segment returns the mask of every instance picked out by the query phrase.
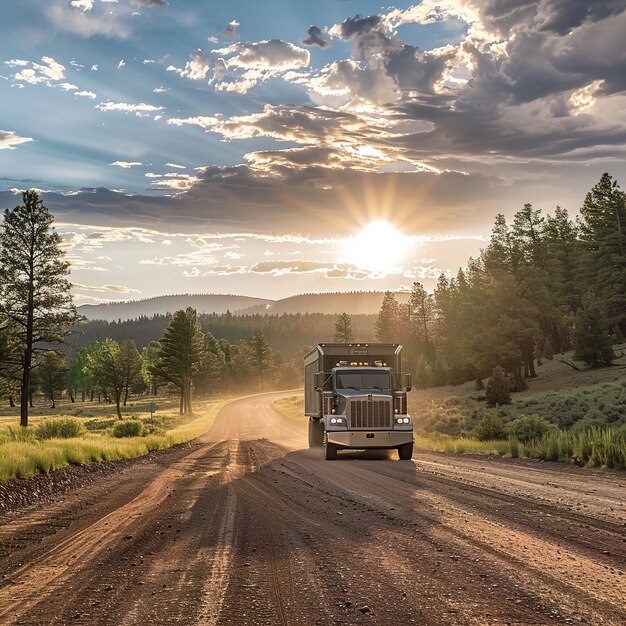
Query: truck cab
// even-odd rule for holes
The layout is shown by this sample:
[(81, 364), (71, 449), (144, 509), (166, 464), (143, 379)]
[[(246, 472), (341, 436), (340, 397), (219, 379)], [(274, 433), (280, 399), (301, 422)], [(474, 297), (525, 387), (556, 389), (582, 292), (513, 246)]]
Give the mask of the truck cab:
[(341, 449), (397, 449), (401, 460), (411, 459), (413, 449), (413, 424), (407, 410), (407, 393), (411, 387), (411, 376), (400, 371), (401, 346), (397, 344), (381, 344), (360, 343), (356, 344), (319, 344), (305, 359), (305, 412), (309, 417), (309, 447), (323, 446), (326, 460), (334, 460)]

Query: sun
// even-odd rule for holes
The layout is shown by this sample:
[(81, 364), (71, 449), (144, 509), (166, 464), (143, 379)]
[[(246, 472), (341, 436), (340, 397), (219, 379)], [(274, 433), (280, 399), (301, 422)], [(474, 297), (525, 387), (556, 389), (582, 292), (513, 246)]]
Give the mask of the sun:
[(411, 250), (414, 244), (413, 239), (400, 231), (391, 224), (385, 221), (376, 221), (370, 223), (357, 234), (342, 241), (342, 261), (351, 264), (360, 269), (379, 274), (387, 274), (399, 271), (403, 262)]

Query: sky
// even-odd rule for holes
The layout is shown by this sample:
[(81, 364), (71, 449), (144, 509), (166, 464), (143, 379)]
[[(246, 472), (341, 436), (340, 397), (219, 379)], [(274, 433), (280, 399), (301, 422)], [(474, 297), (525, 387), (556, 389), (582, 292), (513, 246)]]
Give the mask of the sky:
[(0, 209), (17, 206), (22, 189), (37, 188), (53, 214), (71, 265), (77, 304), (141, 298), (173, 293), (227, 293), (276, 298), (307, 292), (406, 289), (416, 280), (432, 288), (441, 272), (452, 275), (485, 245), (497, 212), (510, 217), (527, 202), (549, 213), (559, 204), (575, 216), (587, 192), (607, 170), (626, 186), (626, 0), (423, 0), (385, 5), (369, 0), (204, 0), (23, 0), (0, 7)]

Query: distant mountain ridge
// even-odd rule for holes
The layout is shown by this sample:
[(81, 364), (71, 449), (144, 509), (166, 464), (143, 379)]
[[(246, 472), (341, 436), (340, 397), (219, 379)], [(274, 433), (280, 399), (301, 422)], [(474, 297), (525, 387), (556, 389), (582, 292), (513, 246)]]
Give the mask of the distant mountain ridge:
[[(229, 311), (234, 315), (246, 315), (257, 314), (280, 315), (286, 313), (315, 313), (338, 314), (344, 312), (351, 314), (376, 314), (380, 309), (384, 292), (341, 292), (339, 293), (308, 293), (275, 300), (244, 296), (216, 294), (195, 294), (162, 296), (141, 300), (92, 305), (87, 304), (78, 307), (78, 311), (89, 320), (103, 320), (110, 321), (135, 319), (144, 316), (151, 317), (158, 314), (162, 315), (192, 306), (200, 313), (208, 313), (222, 314)], [(396, 293), (397, 299), (401, 302), (407, 302), (408, 293)]]
[(190, 307), (194, 308), (200, 313), (215, 313), (220, 314), (236, 310), (257, 306), (264, 307), (273, 303), (273, 301), (261, 298), (222, 294), (181, 294), (162, 296), (140, 300), (115, 302), (95, 305), (87, 304), (77, 307), (79, 313), (83, 315), (89, 320), (103, 320), (110, 321), (135, 319), (142, 316), (151, 317), (155, 315), (163, 315)]

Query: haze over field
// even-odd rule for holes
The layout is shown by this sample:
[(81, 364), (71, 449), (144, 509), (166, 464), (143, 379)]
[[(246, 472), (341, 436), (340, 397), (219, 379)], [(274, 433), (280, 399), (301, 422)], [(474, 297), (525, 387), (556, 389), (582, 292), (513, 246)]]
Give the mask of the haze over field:
[(453, 273), (483, 246), (498, 211), (511, 215), (526, 202), (550, 212), (559, 204), (574, 213), (593, 184), (607, 168), (618, 177), (623, 170), (626, 123), (624, 37), (626, 20), (625, 1), (426, 0), (419, 2), (399, 1), (385, 7), (372, 0), (305, 2), (240, 0), (228, 3), (149, 0), (27, 0), (2, 6), (0, 165), (0, 207), (12, 207), (20, 202), (19, 190), (34, 187), (42, 190), (45, 203), (53, 211), (72, 261), (77, 304), (151, 297), (168, 293), (233, 293), (275, 299), (305, 292), (402, 289), (418, 279), (431, 289), (441, 271)]

